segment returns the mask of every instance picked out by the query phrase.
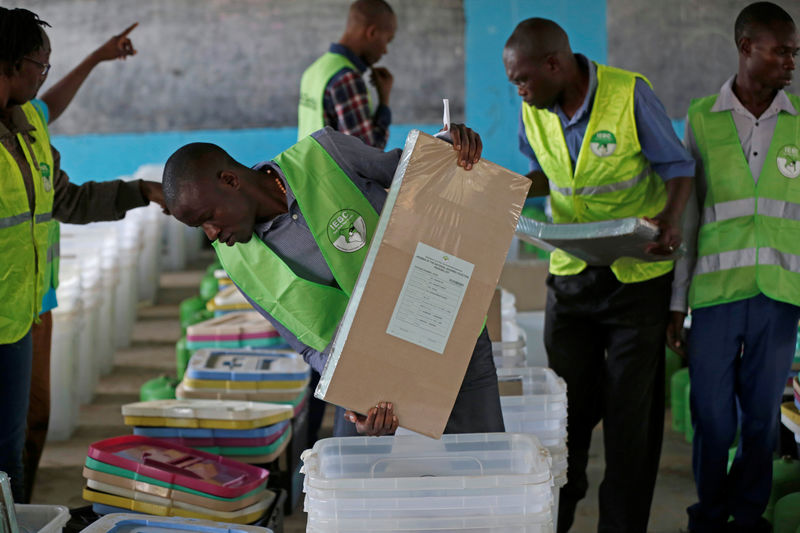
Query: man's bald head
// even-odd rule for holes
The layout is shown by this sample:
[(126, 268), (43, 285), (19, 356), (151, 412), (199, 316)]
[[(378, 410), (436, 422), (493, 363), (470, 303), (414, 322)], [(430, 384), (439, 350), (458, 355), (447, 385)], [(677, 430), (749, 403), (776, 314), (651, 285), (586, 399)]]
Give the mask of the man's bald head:
[(370, 25), (375, 25), (384, 30), (393, 23), (395, 15), (393, 10), (389, 4), (384, 0), (357, 0), (350, 5), (347, 23), (347, 30), (354, 30), (366, 27)]
[(553, 55), (572, 54), (567, 34), (559, 25), (551, 20), (542, 18), (529, 18), (519, 23), (507, 41), (505, 48), (512, 49), (530, 59)]

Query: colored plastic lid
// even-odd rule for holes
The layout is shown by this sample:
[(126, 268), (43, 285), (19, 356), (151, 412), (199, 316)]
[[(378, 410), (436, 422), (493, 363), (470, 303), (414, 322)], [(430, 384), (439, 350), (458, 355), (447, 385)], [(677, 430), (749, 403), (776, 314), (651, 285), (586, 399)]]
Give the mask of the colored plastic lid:
[(234, 456), (238, 460), (238, 456), (268, 456), (283, 448), (285, 444), (291, 437), (291, 429), (289, 426), (284, 433), (270, 445), (257, 447), (244, 446), (240, 447), (220, 446), (202, 447), (195, 448), (206, 452), (228, 457)]
[[(147, 476), (143, 474), (96, 460), (88, 456), (85, 461), (84, 473), (88, 470), (96, 472), (118, 476), (138, 482), (145, 482), (162, 488), (170, 491), (183, 492), (193, 495), (211, 499), (220, 500), (226, 502), (236, 502), (258, 496), (264, 489), (264, 485), (259, 487), (238, 497), (230, 498), (226, 498), (185, 487), (169, 482)], [(84, 477), (91, 478), (92, 476), (84, 474)]]
[(269, 529), (256, 526), (236, 525), (226, 524), (218, 522), (184, 518), (158, 517), (127, 513), (113, 513), (105, 516), (84, 529), (81, 533), (162, 533), (166, 529), (175, 533), (185, 532), (190, 533), (273, 533)]
[(222, 380), (196, 379), (184, 375), (183, 383), (185, 387), (193, 389), (234, 390), (244, 390), (253, 392), (271, 390), (291, 390), (295, 391), (305, 388), (308, 383), (308, 379), (292, 381), (244, 381)]
[(181, 502), (218, 511), (234, 511), (242, 509), (254, 504), (264, 498), (265, 489), (258, 489), (239, 499), (227, 499), (210, 497), (184, 491), (170, 489), (157, 484), (144, 481), (145, 476), (140, 476), (136, 480), (84, 467), (83, 472), (83, 477), (88, 480), (92, 480), (132, 491), (148, 494), (168, 499), (175, 502)]
[[(113, 485), (93, 480), (87, 480), (87, 488), (94, 493), (95, 500), (89, 499), (98, 503), (110, 503), (101, 500), (106, 498), (98, 498), (96, 494), (108, 495), (126, 499), (139, 504), (147, 504), (157, 508), (159, 512), (145, 511), (162, 516), (174, 516), (229, 521), (234, 523), (242, 521), (242, 517), (253, 515), (259, 511), (264, 512), (275, 498), (275, 493), (264, 490), (260, 499), (251, 505), (240, 509), (229, 511), (216, 510), (183, 502), (177, 502), (170, 499), (126, 489)], [(131, 510), (137, 510), (135, 505), (130, 507)], [(258, 514), (255, 519), (261, 518)]]
[[(213, 514), (199, 514), (192, 511), (135, 500), (84, 488), (82, 495), (83, 499), (89, 502), (112, 507), (116, 510), (124, 510), (159, 516), (175, 516), (187, 518), (195, 518), (213, 521), (217, 519)], [(268, 506), (264, 504), (257, 504), (243, 510), (239, 513), (233, 512), (234, 518), (224, 518), (227, 522), (246, 524), (254, 522), (263, 516)]]
[(271, 425), (292, 418), (293, 410), (291, 406), (280, 404), (249, 402), (242, 402), (226, 400), (215, 401), (211, 400), (157, 400), (148, 402), (140, 402), (123, 405), (122, 410), (126, 425), (180, 427), (203, 427), (229, 429), (248, 429)]
[(263, 485), (266, 481), (269, 473), (265, 470), (212, 454), (155, 439), (132, 435), (112, 438), (97, 442), (89, 446), (88, 456), (99, 461), (168, 482), (210, 494), (228, 498), (238, 497)]
[[(159, 439), (193, 448), (200, 446), (266, 446), (274, 442), (284, 434), (290, 422), (286, 420), (274, 425), (252, 430), (241, 430), (240, 433), (246, 433), (251, 432), (258, 435), (253, 437), (242, 436), (236, 437), (225, 437), (219, 436), (211, 432), (227, 430), (219, 430), (184, 428), (168, 428), (134, 427), (134, 434)], [(189, 432), (198, 432), (193, 437)], [(228, 432), (236, 432), (236, 430), (228, 430)]]
[(297, 353), (287, 350), (242, 350), (202, 349), (194, 353), (184, 376), (194, 379), (233, 381), (304, 381), (310, 378), (310, 366), (302, 360)]
[(255, 390), (234, 390), (222, 388), (211, 388), (195, 389), (187, 386), (182, 382), (176, 389), (176, 397), (182, 399), (236, 400), (241, 401), (269, 402), (278, 403), (287, 403), (295, 406), (300, 404), (306, 396), (307, 386), (300, 387), (295, 389)]

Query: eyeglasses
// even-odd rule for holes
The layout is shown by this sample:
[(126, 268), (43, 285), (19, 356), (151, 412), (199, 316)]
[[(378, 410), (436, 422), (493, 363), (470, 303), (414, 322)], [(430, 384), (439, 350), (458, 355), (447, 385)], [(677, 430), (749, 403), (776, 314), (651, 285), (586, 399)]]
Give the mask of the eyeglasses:
[(47, 63), (42, 63), (31, 58), (27, 57), (23, 57), (23, 59), (27, 60), (41, 67), (42, 69), (41, 76), (46, 76), (51, 68), (51, 64)]

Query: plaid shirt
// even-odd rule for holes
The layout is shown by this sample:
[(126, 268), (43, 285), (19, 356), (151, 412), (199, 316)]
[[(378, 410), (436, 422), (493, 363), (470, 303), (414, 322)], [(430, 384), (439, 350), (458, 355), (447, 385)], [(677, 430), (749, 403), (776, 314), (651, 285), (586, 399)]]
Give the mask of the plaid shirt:
[(388, 138), (388, 128), (391, 122), (391, 111), (387, 106), (379, 104), (374, 113), (370, 116), (368, 92), (363, 76), (368, 67), (364, 61), (347, 48), (334, 42), (330, 47), (330, 52), (345, 55), (359, 71), (347, 68), (343, 69), (333, 76), (326, 87), (323, 102), (325, 125), (343, 133), (360, 138), (367, 145), (383, 149), (386, 145)]

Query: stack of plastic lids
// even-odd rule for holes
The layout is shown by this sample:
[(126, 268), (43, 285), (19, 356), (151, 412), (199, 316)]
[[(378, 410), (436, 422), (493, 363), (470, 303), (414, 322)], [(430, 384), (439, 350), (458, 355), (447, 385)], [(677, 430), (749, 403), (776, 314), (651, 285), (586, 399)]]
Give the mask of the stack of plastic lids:
[(218, 284), (219, 290), (224, 289), (233, 285), (233, 283), (228, 274), (224, 269), (219, 268), (214, 270), (214, 277), (218, 280)]
[(312, 449), (302, 453), (307, 532), (472, 530), (491, 531), (553, 532), (550, 455), (534, 436), (519, 434), (491, 433), (444, 435), (440, 441), (415, 435), (376, 437), (331, 438), (317, 441)]
[(98, 520), (84, 530), (80, 533), (163, 533), (167, 532), (174, 533), (273, 533), (270, 529), (257, 526), (246, 526), (222, 523), (221, 522), (186, 518), (145, 516), (140, 514), (120, 513), (113, 513), (105, 516)]
[(525, 330), (517, 323), (516, 316), (515, 295), (501, 288), (501, 340), (493, 339), (492, 348), (496, 367), (519, 367), (526, 365), (527, 347)]
[(796, 407), (800, 410), (800, 373), (793, 377), (792, 383), (794, 402)]
[(293, 408), (295, 416), (302, 409), (307, 398), (307, 388), (310, 378), (310, 367), (301, 358), (298, 353), (288, 350), (246, 350), (202, 349), (192, 355), (182, 381), (176, 390), (176, 397), (180, 399), (220, 399), (279, 403), (289, 405)]
[(90, 445), (83, 473), (87, 485), (83, 492), (83, 498), (92, 503), (95, 512), (102, 515), (130, 511), (159, 516), (174, 516), (245, 524), (255, 522), (263, 516), (275, 497), (274, 493), (265, 489), (269, 473), (265, 470), (216, 455), (142, 436), (123, 436), (100, 441)]
[[(498, 379), (502, 385), (517, 385), (516, 395), (501, 395), (501, 406), (506, 432), (533, 434), (549, 450), (552, 458), (552, 473), (556, 489), (560, 489), (566, 482), (567, 460), (567, 406), (566, 383), (549, 368), (535, 367), (524, 367), (520, 368), (497, 368)], [(558, 490), (555, 495), (557, 505)]]
[(224, 284), (223, 280), (217, 277), (216, 270), (214, 276), (218, 278), (219, 290), (216, 295), (207, 302), (206, 308), (214, 313), (214, 316), (221, 316), (230, 313), (245, 311), (254, 311), (252, 306), (238, 289), (238, 288), (230, 283)]
[(204, 348), (277, 348), (286, 347), (286, 343), (279, 335), (277, 331), (270, 322), (255, 311), (230, 313), (194, 324), (188, 327), (186, 331), (186, 343), (188, 349), (193, 350)]
[(291, 440), (291, 429), (290, 420), (294, 414), (291, 406), (279, 404), (220, 400), (155, 400), (124, 405), (122, 411), (126, 425), (134, 426), (134, 433), (139, 436), (157, 438), (181, 446), (187, 446), (197, 450), (235, 459), (245, 463), (261, 464), (271, 462), (281, 454)]

